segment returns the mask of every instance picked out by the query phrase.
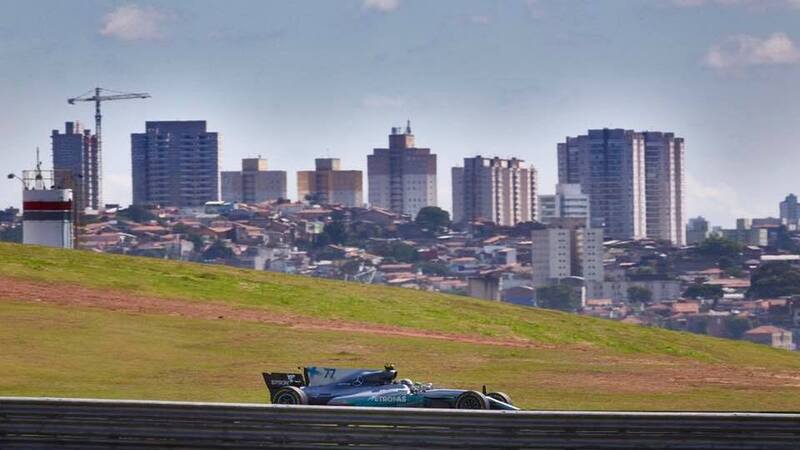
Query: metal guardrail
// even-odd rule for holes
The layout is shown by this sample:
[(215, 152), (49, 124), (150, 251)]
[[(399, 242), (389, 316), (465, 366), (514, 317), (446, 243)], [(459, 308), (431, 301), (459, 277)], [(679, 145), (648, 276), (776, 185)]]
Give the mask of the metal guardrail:
[(800, 449), (800, 414), (736, 413), (543, 412), (533, 411), (480, 411), (433, 409), (325, 407), (241, 404), (0, 397), (0, 449), (27, 448), (196, 448), (200, 449), (309, 448), (347, 448), (504, 449), (738, 449)]

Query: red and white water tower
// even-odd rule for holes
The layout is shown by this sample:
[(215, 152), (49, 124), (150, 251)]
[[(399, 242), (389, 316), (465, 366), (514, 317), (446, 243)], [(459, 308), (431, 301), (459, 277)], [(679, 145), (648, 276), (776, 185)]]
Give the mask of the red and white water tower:
[(11, 173), (8, 177), (20, 179), (23, 185), (23, 243), (63, 248), (73, 248), (74, 213), (73, 208), (73, 194), (71, 189), (56, 185), (56, 177), (54, 171), (41, 170), (40, 163), (37, 162), (37, 169), (24, 171), (21, 178)]

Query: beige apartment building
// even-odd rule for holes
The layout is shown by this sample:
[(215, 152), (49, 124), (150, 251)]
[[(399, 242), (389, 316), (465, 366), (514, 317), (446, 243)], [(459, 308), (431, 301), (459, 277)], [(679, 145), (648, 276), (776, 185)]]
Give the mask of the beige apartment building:
[(536, 219), (537, 211), (537, 172), (533, 166), (526, 166), (523, 160), (517, 159), (485, 158), (480, 156), (464, 159), (464, 167), (452, 167), (453, 222), (460, 223), (481, 220), (490, 221), (502, 226), (513, 226), (519, 223), (530, 222)]
[(315, 171), (297, 171), (298, 200), (302, 201), (307, 199), (320, 204), (338, 204), (349, 207), (358, 207), (363, 205), (363, 178), (362, 171), (356, 170), (340, 170), (340, 160), (335, 158), (317, 158), (315, 162)]
[(287, 198), (287, 175), (286, 171), (269, 170), (267, 160), (259, 157), (242, 159), (242, 171), (221, 171), (222, 185), (222, 201), (254, 204)]
[(414, 217), (425, 206), (437, 206), (437, 159), (430, 149), (417, 147), (409, 122), (405, 128), (397, 127), (392, 128), (388, 148), (375, 148), (368, 159), (369, 205)]

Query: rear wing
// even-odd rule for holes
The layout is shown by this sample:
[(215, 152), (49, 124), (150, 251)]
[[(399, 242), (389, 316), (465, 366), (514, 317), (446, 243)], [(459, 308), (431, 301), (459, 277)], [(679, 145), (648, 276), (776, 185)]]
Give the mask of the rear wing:
[(305, 377), (303, 374), (289, 373), (272, 373), (264, 372), (262, 374), (267, 387), (272, 396), (275, 392), (284, 387), (291, 386), (298, 387), (303, 387), (307, 385)]

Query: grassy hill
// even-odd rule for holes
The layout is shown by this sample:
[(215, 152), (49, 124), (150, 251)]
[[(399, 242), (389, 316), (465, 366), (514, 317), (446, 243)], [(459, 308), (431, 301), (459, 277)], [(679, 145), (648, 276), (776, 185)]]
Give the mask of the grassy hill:
[(723, 410), (796, 410), (800, 400), (800, 355), (755, 345), (446, 295), (220, 267), (5, 244), (0, 246), (0, 395), (68, 396), (262, 402), (267, 398), (259, 373), (264, 369), (287, 370), (308, 363), (368, 367), (394, 361), (403, 376), (450, 386), (478, 388), (483, 384), (509, 392), (523, 407), (549, 409)]

